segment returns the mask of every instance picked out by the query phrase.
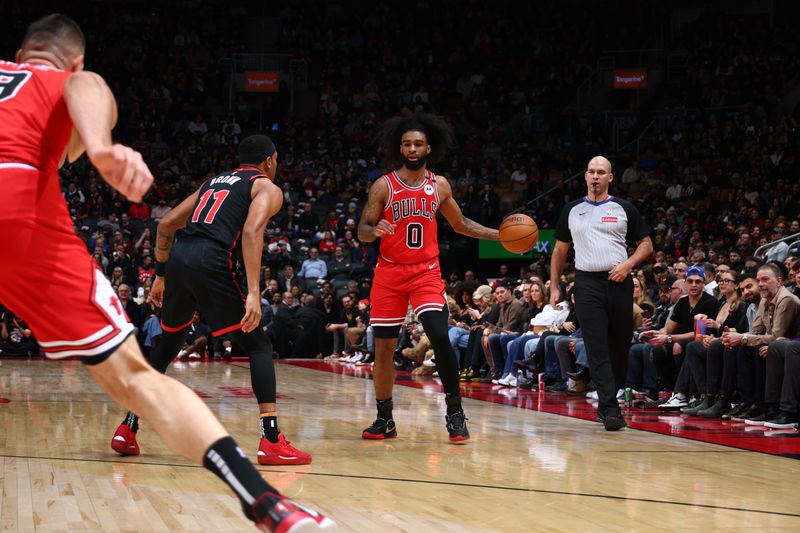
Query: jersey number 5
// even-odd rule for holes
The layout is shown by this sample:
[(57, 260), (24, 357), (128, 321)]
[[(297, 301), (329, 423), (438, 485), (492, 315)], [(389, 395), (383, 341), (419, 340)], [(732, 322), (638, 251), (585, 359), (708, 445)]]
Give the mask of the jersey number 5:
[(0, 70), (0, 102), (13, 98), (21, 88), (30, 78), (32, 74), (31, 72), (23, 71), (12, 71)]
[(206, 207), (213, 194), (214, 202), (203, 220), (204, 223), (208, 224), (212, 223), (216, 215), (230, 191), (226, 190), (214, 191), (213, 189), (209, 189), (201, 196), (191, 218), (191, 222), (195, 223), (199, 221), (202, 212)]

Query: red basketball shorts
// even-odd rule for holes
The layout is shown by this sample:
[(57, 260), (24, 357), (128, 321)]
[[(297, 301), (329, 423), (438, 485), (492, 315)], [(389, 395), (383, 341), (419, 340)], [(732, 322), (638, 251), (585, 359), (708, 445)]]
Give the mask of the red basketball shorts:
[(74, 234), (65, 203), (60, 194), (57, 177), (43, 175), (37, 170), (3, 168), (0, 164), (0, 185), (4, 190), (4, 200), (0, 204), (0, 303), (27, 322), (48, 357), (53, 358), (77, 356), (102, 358), (115, 350), (134, 330), (109, 282), (98, 269), (82, 240)]
[(446, 304), (444, 283), (442, 281), (438, 259), (434, 258), (427, 262), (410, 264), (393, 263), (380, 259), (376, 267), (371, 292), (371, 303), (370, 324), (374, 326), (395, 326), (404, 324), (409, 304), (417, 315), (430, 310), (442, 310)]

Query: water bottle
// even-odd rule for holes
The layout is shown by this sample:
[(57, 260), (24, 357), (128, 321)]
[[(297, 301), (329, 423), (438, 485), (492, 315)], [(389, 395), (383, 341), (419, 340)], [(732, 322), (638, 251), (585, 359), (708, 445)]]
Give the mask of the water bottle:
[(629, 387), (628, 387), (624, 389), (624, 400), (627, 406), (632, 406), (633, 402), (633, 393), (631, 388)]

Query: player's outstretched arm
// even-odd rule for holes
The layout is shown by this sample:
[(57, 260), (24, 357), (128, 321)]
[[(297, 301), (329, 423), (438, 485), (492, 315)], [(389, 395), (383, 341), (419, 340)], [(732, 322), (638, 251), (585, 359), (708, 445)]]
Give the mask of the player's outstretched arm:
[(259, 325), (261, 318), (261, 296), (259, 288), (259, 279), (264, 241), (264, 231), (269, 219), (279, 211), (283, 202), (283, 197), (280, 189), (267, 179), (257, 179), (253, 185), (251, 202), (246, 220), (242, 230), (242, 254), (248, 287), (245, 305), (245, 314), (241, 321), (243, 331), (248, 332), (253, 330)]
[(384, 209), (389, 193), (388, 185), (385, 179), (380, 178), (372, 184), (370, 188), (367, 202), (363, 209), (358, 228), (358, 239), (362, 242), (368, 243), (373, 242), (379, 237), (386, 234), (394, 234), (394, 225), (383, 219), (379, 220), (380, 216)]
[(64, 88), (64, 98), (75, 129), (80, 139), (71, 140), (68, 154), (71, 161), (78, 157), (85, 150), (93, 165), (97, 168), (103, 179), (132, 202), (140, 202), (153, 182), (153, 177), (139, 153), (128, 147), (112, 143), (111, 131), (117, 121), (117, 111), (115, 99), (103, 78), (92, 72), (78, 71), (67, 78)]
[(451, 187), (445, 178), (438, 176), (436, 182), (438, 189), (441, 204), (438, 209), (457, 233), (476, 238), (491, 240), (499, 240), (499, 230), (488, 228), (466, 217), (463, 213), (458, 205), (453, 198)]

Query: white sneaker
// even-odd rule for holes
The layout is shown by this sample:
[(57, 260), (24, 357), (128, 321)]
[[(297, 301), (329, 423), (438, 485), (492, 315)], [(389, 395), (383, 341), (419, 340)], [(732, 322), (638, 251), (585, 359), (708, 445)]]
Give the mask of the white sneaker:
[(509, 381), (512, 376), (511, 374), (507, 374), (499, 380), (497, 384), (505, 386), (509, 386), (510, 382)]
[(424, 360), (422, 364), (427, 367), (436, 367), (435, 358), (432, 357), (432, 358)]
[(586, 394), (586, 398), (592, 400), (598, 400), (599, 398), (597, 391), (591, 391)]
[(184, 349), (180, 350), (177, 356), (180, 359), (186, 356), (187, 354), (186, 350), (182, 350)]
[(511, 387), (516, 387), (517, 385), (517, 379), (516, 375), (510, 374), (508, 378), (508, 385)]
[(364, 357), (364, 353), (359, 351), (358, 351), (350, 358), (349, 362), (352, 363), (356, 363), (356, 364), (361, 361)]
[(502, 383), (500, 382), (505, 380), (505, 378), (509, 375), (503, 375), (501, 378), (497, 379), (493, 379), (492, 382), (493, 384), (498, 385)]
[(191, 359), (201, 359), (201, 355), (198, 353), (194, 352), (190, 352), (188, 355), (188, 358)]
[(687, 400), (684, 396), (680, 395), (673, 394), (666, 402), (659, 405), (659, 409), (663, 409), (670, 410), (678, 409), (682, 407), (686, 407), (688, 404)]
[(616, 396), (616, 399), (619, 400), (623, 400), (624, 398), (624, 389), (618, 389)]

